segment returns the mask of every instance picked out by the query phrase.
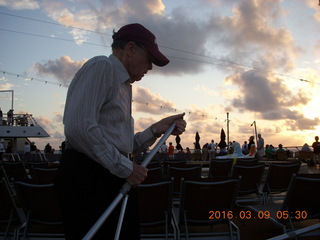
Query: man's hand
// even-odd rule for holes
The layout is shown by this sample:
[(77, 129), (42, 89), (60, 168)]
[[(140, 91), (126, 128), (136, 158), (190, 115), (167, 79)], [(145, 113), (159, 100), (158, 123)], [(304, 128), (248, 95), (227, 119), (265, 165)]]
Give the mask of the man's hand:
[(159, 121), (152, 125), (156, 128), (156, 129), (159, 134), (162, 134), (166, 132), (174, 121), (176, 124), (175, 128), (172, 133), (172, 135), (178, 135), (182, 134), (185, 130), (186, 126), (186, 122), (183, 118), (185, 114), (186, 113), (181, 113), (183, 114), (179, 114), (168, 117), (163, 119)]
[(135, 187), (142, 183), (144, 181), (147, 176), (148, 169), (147, 168), (137, 164), (133, 162), (133, 171), (131, 175), (127, 178), (127, 182), (133, 187)]

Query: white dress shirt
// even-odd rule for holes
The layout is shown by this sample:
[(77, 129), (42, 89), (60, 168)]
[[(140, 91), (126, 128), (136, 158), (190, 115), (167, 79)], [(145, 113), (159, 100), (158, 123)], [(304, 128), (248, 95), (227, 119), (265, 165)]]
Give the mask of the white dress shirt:
[(132, 91), (129, 74), (117, 57), (111, 54), (109, 58), (105, 56), (98, 56), (88, 60), (77, 73), (69, 86), (64, 114), (63, 120), (66, 139), (74, 149), (85, 154), (92, 159), (96, 161), (115, 175), (122, 178), (127, 178), (132, 172), (133, 166), (131, 161), (122, 154), (127, 153), (144, 151), (154, 143), (156, 139), (149, 128), (141, 132), (134, 135), (134, 122), (131, 115)]

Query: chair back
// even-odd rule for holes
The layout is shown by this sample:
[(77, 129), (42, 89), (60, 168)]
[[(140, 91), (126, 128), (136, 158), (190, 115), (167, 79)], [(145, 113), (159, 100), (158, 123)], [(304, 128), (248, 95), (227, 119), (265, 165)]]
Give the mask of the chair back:
[(168, 160), (163, 162), (164, 168), (167, 168), (168, 166), (173, 167), (178, 167), (183, 168), (181, 167), (186, 167), (187, 165), (185, 160), (177, 160), (179, 161), (172, 160)]
[(301, 173), (297, 174), (298, 177), (311, 178), (320, 178), (320, 173), (302, 173), (300, 174)]
[(19, 154), (15, 153), (3, 153), (2, 158), (3, 156), (3, 161), (6, 162), (6, 161), (13, 162), (11, 161), (16, 162), (21, 162), (21, 159)]
[(58, 207), (54, 188), (54, 184), (33, 184), (19, 181), (14, 183), (17, 191), (17, 194), (21, 203), (31, 222), (36, 222), (44, 224), (55, 224), (59, 225), (62, 224), (62, 215)]
[(18, 226), (25, 222), (26, 218), (25, 214), (19, 209), (16, 203), (12, 189), (10, 187), (9, 182), (4, 178), (6, 177), (2, 177), (2, 179), (0, 179), (0, 226), (3, 225), (7, 226), (5, 228), (4, 238), (5, 240), (9, 233), (13, 229), (12, 225)]
[(191, 155), (191, 159), (195, 161), (200, 161), (202, 158), (202, 154), (199, 152), (195, 152), (197, 153), (192, 153)]
[(303, 177), (297, 176), (294, 174), (291, 181), (285, 198), (283, 204), (283, 211), (288, 211), (288, 213), (295, 214), (289, 220), (300, 220), (320, 218), (320, 206), (319, 202), (320, 192), (320, 178)]
[(47, 184), (52, 183), (54, 183), (55, 178), (58, 171), (58, 168), (33, 168), (34, 179), (39, 181), (39, 183)]
[(150, 161), (147, 166), (148, 169), (156, 168), (161, 167), (161, 165), (159, 161)]
[(2, 165), (9, 179), (18, 180), (22, 180), (27, 179), (27, 173), (26, 168), (23, 162), (2, 162)]
[(252, 166), (247, 166), (237, 165), (238, 164), (234, 165), (232, 173), (232, 177), (241, 177), (239, 189), (238, 193), (241, 195), (246, 194), (257, 193), (258, 195), (259, 190), (259, 186), (260, 186), (265, 167), (263, 164)]
[(258, 159), (253, 158), (247, 159), (240, 159), (238, 158), (236, 162), (236, 164), (246, 166), (251, 166), (259, 164)]
[(182, 177), (185, 180), (197, 180), (201, 178), (201, 172), (202, 168), (199, 166), (192, 167), (188, 168), (183, 168), (173, 167), (169, 166), (167, 176), (168, 179), (174, 179), (173, 184), (173, 192), (176, 194), (180, 194), (181, 182)]
[(184, 168), (188, 166), (187, 165), (186, 160), (177, 160), (179, 161), (173, 160), (166, 160), (168, 161), (164, 161), (162, 166), (163, 170), (163, 176), (166, 177), (167, 177), (167, 173), (169, 166), (172, 167)]
[(301, 164), (299, 163), (276, 164), (272, 163), (269, 167), (265, 182), (263, 189), (264, 192), (268, 192), (269, 194), (273, 192), (283, 192), (287, 191), (289, 185), (293, 174), (298, 174)]
[(229, 177), (231, 174), (231, 172), (233, 164), (233, 159), (215, 159), (210, 161), (209, 171), (208, 178), (223, 177)]
[[(139, 214), (140, 225), (142, 229), (150, 227), (157, 227), (157, 231), (153, 230), (150, 234), (150, 231), (145, 232), (141, 231), (141, 237), (151, 239), (158, 239), (161, 235), (161, 237), (165, 236), (165, 239), (174, 238), (172, 239), (177, 239), (177, 234), (178, 230), (176, 219), (173, 213), (172, 196), (172, 181), (166, 181), (150, 184), (140, 184), (137, 188), (137, 194)], [(159, 228), (158, 226), (162, 227), (164, 228)]]
[[(188, 181), (182, 180), (182, 190), (181, 194), (180, 203), (179, 222), (201, 223), (205, 223), (216, 222), (210, 219), (210, 211), (223, 213), (223, 211), (227, 212), (228, 210), (232, 209), (235, 203), (236, 195), (238, 189), (239, 179), (232, 179), (228, 180), (215, 182), (206, 182)], [(217, 220), (224, 219), (222, 218)]]
[(140, 184), (137, 188), (137, 192), (139, 209), (139, 213), (140, 221), (142, 225), (147, 224), (157, 224), (165, 222), (166, 218), (166, 214), (169, 215), (172, 208), (172, 181), (165, 181), (163, 182), (148, 184)]
[(276, 160), (280, 161), (284, 161), (288, 159), (287, 152), (285, 151), (277, 151), (275, 155), (276, 159)]
[(297, 153), (299, 160), (302, 160), (313, 159), (313, 152), (309, 151), (311, 152), (305, 151), (298, 151)]
[(162, 169), (159, 167), (155, 167), (157, 168), (152, 168), (148, 169), (148, 173), (147, 177), (144, 181), (143, 184), (150, 183), (154, 183), (159, 182), (164, 180), (162, 173)]
[(47, 161), (45, 154), (41, 153), (37, 153), (33, 154), (25, 154), (23, 157), (24, 162), (40, 162)]
[(10, 201), (10, 197), (6, 188), (5, 181), (0, 179), (0, 224), (1, 226), (1, 222), (10, 223), (10, 218), (12, 217), (13, 211), (12, 201)]
[(27, 165), (29, 169), (36, 168), (52, 168), (50, 164), (49, 166), (49, 163), (45, 161), (38, 161), (34, 162), (27, 162)]

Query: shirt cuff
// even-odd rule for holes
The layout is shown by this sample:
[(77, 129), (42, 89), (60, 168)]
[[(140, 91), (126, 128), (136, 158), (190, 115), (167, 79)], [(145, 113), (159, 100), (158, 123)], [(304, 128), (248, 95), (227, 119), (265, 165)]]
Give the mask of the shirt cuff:
[(133, 170), (133, 162), (119, 152), (115, 150), (114, 153), (110, 159), (110, 152), (102, 152), (98, 158), (100, 163), (103, 167), (107, 169), (114, 175), (115, 175), (120, 178), (127, 178), (132, 174)]

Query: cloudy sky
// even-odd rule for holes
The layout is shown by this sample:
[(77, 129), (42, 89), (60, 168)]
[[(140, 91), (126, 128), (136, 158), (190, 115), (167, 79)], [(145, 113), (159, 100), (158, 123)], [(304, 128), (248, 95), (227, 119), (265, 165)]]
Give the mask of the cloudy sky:
[[(142, 81), (134, 83), (133, 92), (133, 111), (136, 131), (140, 131), (163, 117), (182, 112), (186, 112), (187, 130), (181, 137), (181, 146), (193, 148), (194, 137), (197, 130), (201, 136), (200, 145), (213, 140), (219, 141), (221, 128), (227, 129), (229, 112), (229, 140), (242, 143), (255, 133), (252, 123), (256, 123), (257, 131), (263, 135), (266, 144), (290, 146), (300, 146), (305, 143), (312, 144), (315, 135), (320, 135), (320, 110), (319, 106), (320, 82), (320, 9), (318, 0), (177, 0), (60, 0), (0, 0), (0, 90), (14, 90), (15, 98), (14, 107), (15, 113), (27, 112), (32, 114), (52, 137), (48, 139), (35, 139), (38, 147), (43, 148), (48, 141), (56, 149), (64, 139), (62, 119), (67, 89), (74, 74), (87, 60), (96, 55), (111, 55), (111, 34), (125, 24), (136, 22), (143, 24), (155, 34), (161, 50), (170, 60), (170, 64), (164, 68), (154, 67)], [(0, 106), (5, 113), (10, 106), (10, 94), (0, 92)], [(169, 140), (174, 142), (173, 136)]]

